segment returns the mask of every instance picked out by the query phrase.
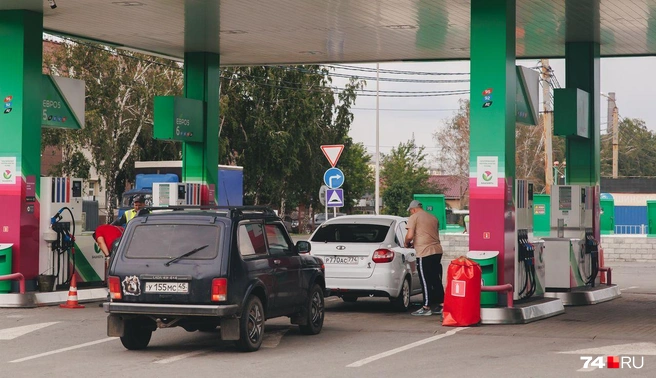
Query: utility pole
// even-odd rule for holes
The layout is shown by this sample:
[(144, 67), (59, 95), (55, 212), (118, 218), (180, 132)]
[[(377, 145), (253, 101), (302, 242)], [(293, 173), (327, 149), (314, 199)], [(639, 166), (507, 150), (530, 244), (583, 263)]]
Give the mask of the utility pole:
[(611, 96), (612, 98), (612, 130), (612, 177), (617, 179), (618, 175), (618, 158), (619, 136), (619, 119), (618, 109), (615, 102), (615, 93), (610, 92), (609, 95), (609, 108), (611, 104)]
[(376, 68), (376, 146), (375, 155), (376, 153), (375, 178), (375, 196), (374, 200), (375, 214), (379, 216), (380, 210), (380, 157), (379, 134), (379, 63), (377, 63)]
[(609, 92), (608, 95), (602, 93), (602, 97), (603, 96), (607, 98), (607, 123), (606, 134), (611, 134), (612, 132), (612, 124), (613, 110), (616, 106), (615, 101), (615, 93), (613, 92)]
[(550, 195), (551, 186), (554, 182), (553, 171), (552, 134), (553, 134), (552, 115), (551, 102), (550, 104), (551, 95), (551, 73), (548, 59), (541, 59), (543, 90), (543, 135), (545, 142), (545, 192)]

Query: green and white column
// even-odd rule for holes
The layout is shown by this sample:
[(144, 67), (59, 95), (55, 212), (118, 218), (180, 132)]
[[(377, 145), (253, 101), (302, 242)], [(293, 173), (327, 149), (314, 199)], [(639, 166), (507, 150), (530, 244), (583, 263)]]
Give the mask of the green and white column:
[(29, 281), (39, 275), (39, 217), (40, 209), (38, 196), (40, 182), (41, 106), (43, 14), (24, 10), (0, 10), (0, 49), (2, 56), (0, 60), (0, 98), (3, 102), (0, 113), (0, 243), (13, 243), (12, 271), (22, 273)]
[(498, 251), (498, 284), (514, 283), (513, 247), (514, 229), (513, 184), (515, 173), (515, 108), (516, 86), (515, 59), (515, 24), (516, 0), (471, 0), (471, 62), (470, 105), (470, 221), (469, 250)]
[[(566, 88), (576, 88), (589, 93), (588, 123), (587, 127), (588, 133), (586, 137), (568, 136), (566, 140), (566, 160), (567, 164), (566, 179), (568, 184), (576, 185), (591, 186), (595, 187), (593, 202), (593, 228), (596, 240), (600, 240), (600, 134), (600, 44), (596, 42), (567, 42), (565, 51), (566, 73)], [(555, 112), (560, 111), (556, 107)]]
[[(184, 182), (203, 184), (202, 205), (213, 201), (217, 204), (218, 182), (218, 151), (219, 113), (220, 63), (219, 54), (203, 52), (185, 53), (184, 72), (184, 97), (204, 101), (204, 128), (203, 143), (183, 143), (183, 161), (182, 178)], [(213, 200), (209, 197), (210, 187), (214, 187)]]

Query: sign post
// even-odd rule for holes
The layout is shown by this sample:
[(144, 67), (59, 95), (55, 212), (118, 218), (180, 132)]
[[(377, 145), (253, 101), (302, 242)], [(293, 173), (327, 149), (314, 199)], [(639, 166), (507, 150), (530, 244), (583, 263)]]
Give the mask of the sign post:
[(338, 189), (344, 184), (344, 175), (342, 171), (335, 167), (344, 149), (344, 145), (340, 144), (341, 145), (322, 145), (321, 148), (332, 168), (328, 169), (324, 174), (324, 182), (326, 187), (330, 189), (325, 190), (325, 196), (322, 202), (325, 207), (325, 219), (328, 220), (328, 207), (333, 207), (335, 217), (336, 217), (337, 207), (343, 207), (344, 202), (342, 189)]

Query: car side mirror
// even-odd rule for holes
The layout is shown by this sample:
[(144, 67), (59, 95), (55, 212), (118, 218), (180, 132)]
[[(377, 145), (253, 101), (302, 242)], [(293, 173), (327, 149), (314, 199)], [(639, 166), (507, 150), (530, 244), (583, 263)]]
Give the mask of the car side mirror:
[(305, 254), (310, 252), (311, 250), (311, 244), (307, 241), (298, 241), (296, 244), (296, 249), (299, 254)]

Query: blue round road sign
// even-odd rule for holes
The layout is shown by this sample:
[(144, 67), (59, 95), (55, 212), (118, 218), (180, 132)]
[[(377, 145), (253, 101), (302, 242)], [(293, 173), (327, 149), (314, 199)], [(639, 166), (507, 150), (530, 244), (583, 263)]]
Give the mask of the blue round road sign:
[(324, 174), (324, 181), (325, 185), (332, 189), (338, 188), (342, 186), (344, 182), (344, 176), (343, 172), (339, 169), (334, 167), (328, 169)]

